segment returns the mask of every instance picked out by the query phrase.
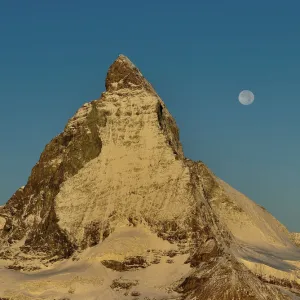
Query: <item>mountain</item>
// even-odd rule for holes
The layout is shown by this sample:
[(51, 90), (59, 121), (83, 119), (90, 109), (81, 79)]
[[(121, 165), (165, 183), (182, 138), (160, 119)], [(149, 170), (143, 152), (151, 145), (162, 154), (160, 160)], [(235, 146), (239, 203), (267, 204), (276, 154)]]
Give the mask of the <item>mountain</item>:
[(26, 185), (18, 190), (0, 210), (0, 297), (7, 299), (106, 299), (153, 299), (233, 300), (300, 299), (300, 251), (287, 229), (265, 210), (215, 176), (202, 161), (195, 162), (185, 158), (179, 138), (179, 131), (175, 121), (151, 85), (127, 57), (120, 55), (108, 70), (105, 84), (106, 90), (99, 99), (84, 104), (68, 122), (63, 132), (52, 140), (45, 148), (38, 162), (34, 167)]

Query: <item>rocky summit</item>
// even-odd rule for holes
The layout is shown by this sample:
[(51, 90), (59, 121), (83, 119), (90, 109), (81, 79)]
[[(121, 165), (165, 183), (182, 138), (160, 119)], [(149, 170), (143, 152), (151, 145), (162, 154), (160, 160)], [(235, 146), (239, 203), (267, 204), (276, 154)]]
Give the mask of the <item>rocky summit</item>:
[(300, 252), (298, 234), (290, 232), (262, 207), (252, 201), (215, 176), (202, 161), (195, 162), (185, 158), (179, 138), (179, 131), (175, 121), (151, 85), (137, 68), (127, 57), (120, 55), (108, 70), (105, 84), (106, 90), (99, 99), (84, 104), (68, 122), (63, 132), (47, 145), (33, 169), (26, 185), (18, 190), (0, 210), (0, 299), (59, 299), (96, 300), (131, 299), (164, 300), (168, 299), (213, 300), (237, 300), (300, 299)]

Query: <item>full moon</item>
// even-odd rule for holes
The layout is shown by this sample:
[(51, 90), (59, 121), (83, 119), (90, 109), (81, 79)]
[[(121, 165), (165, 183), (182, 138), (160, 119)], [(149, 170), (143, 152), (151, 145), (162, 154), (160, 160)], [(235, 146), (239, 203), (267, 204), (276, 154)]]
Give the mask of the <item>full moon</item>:
[(254, 94), (249, 90), (245, 90), (241, 91), (238, 98), (240, 103), (244, 105), (249, 105), (253, 103), (254, 99)]

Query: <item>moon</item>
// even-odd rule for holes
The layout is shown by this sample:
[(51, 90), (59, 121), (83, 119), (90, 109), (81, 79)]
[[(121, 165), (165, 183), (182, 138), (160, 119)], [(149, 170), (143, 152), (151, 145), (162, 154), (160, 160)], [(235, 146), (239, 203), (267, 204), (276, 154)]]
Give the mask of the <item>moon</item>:
[(238, 98), (240, 103), (244, 105), (249, 105), (253, 103), (254, 99), (254, 94), (249, 90), (245, 90), (241, 91)]

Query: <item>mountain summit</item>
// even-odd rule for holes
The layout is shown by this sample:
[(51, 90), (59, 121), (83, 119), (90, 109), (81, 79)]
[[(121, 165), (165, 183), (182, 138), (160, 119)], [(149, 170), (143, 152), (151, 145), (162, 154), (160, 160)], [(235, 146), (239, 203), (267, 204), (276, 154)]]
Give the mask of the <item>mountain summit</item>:
[(130, 88), (131, 89), (135, 88), (137, 89), (142, 87), (149, 91), (155, 92), (150, 84), (143, 76), (136, 66), (124, 55), (120, 55), (110, 67), (108, 71), (105, 83), (106, 91), (110, 92), (126, 88)]
[(48, 144), (33, 169), (26, 185), (18, 190), (0, 210), (0, 252), (2, 268), (0, 272), (6, 279), (0, 282), (0, 296), (15, 299), (21, 295), (22, 299), (59, 299), (107, 299), (192, 299), (196, 300), (269, 299), (295, 299), (300, 282), (299, 276), (300, 250), (293, 242), (287, 229), (266, 211), (219, 179), (201, 162), (194, 162), (184, 157), (176, 123), (164, 104), (151, 85), (127, 57), (120, 55), (108, 70), (105, 84), (106, 88), (100, 99), (84, 104), (68, 122), (63, 132)]

